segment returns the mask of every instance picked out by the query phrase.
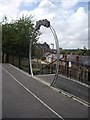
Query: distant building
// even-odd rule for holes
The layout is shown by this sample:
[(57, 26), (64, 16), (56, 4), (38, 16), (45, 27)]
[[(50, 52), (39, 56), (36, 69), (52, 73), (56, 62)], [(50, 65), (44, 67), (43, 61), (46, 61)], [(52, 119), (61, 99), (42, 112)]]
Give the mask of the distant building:
[(86, 56), (76, 55), (64, 55), (64, 58), (62, 59), (63, 61), (62, 62), (62, 66), (63, 64), (65, 68), (66, 66), (66, 71), (69, 67), (70, 68), (72, 76), (78, 78), (80, 80), (88, 80), (89, 82), (90, 78), (90, 56)]
[(51, 50), (49, 46), (45, 41), (43, 44), (39, 43), (36, 45), (37, 47), (40, 51), (40, 53), (42, 56), (47, 53), (51, 52)]
[(73, 63), (74, 63), (86, 66), (90, 67), (90, 56), (86, 56), (76, 55), (64, 55), (66, 56), (62, 59)]
[[(43, 56), (46, 58), (46, 61), (51, 62), (56, 60), (57, 58), (57, 54), (55, 53), (48, 53)], [(61, 58), (64, 56), (61, 54), (60, 57)]]

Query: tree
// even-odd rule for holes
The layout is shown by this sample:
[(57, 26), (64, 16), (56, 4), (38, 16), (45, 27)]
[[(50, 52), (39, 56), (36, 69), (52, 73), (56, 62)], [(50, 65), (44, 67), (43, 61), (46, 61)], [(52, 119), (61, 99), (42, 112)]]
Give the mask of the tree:
[(66, 50), (65, 50), (62, 48), (60, 48), (60, 54), (66, 54)]
[(83, 55), (86, 55), (87, 51), (87, 48), (84, 46), (82, 50), (83, 51)]
[[(3, 45), (3, 53), (5, 53), (8, 57), (9, 55), (9, 54), (17, 56), (19, 59), (19, 67), (20, 69), (20, 64), (22, 57), (28, 57), (29, 51), (29, 45), (30, 41), (32, 38), (33, 34), (34, 34), (34, 38), (32, 42), (33, 46), (35, 42), (36, 43), (38, 39), (38, 33), (40, 32), (36, 31), (35, 32), (35, 28), (33, 23), (32, 16), (26, 17), (28, 16), (21, 16), (23, 17), (16, 19), (18, 20), (12, 20), (12, 22), (10, 23), (5, 23), (3, 26), (3, 30), (2, 28), (3, 32), (2, 31), (3, 35), (3, 39), (2, 37)], [(6, 62), (8, 62), (8, 58), (7, 57)], [(34, 33), (33, 32), (34, 30)]]
[(76, 51), (77, 56), (78, 55), (83, 55), (83, 53), (82, 49), (77, 48), (79, 49)]
[(6, 62), (9, 62), (9, 56), (11, 49), (12, 43), (13, 45), (12, 36), (13, 35), (12, 32), (13, 32), (12, 29), (12, 25), (7, 23), (5, 23), (2, 27), (2, 48), (3, 54), (6, 54)]
[(42, 53), (40, 48), (36, 46), (38, 45), (36, 43), (34, 47), (33, 46), (34, 50), (34, 54), (35, 56), (34, 57), (38, 59), (40, 59), (42, 57)]

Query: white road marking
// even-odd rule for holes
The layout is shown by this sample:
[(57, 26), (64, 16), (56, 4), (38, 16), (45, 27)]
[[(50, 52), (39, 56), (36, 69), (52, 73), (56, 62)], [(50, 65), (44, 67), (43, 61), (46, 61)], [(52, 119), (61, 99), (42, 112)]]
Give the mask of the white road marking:
[[(70, 98), (70, 97), (74, 100), (80, 103), (81, 104), (82, 104), (88, 107), (90, 106), (88, 102), (87, 104), (87, 102), (83, 100), (83, 101), (78, 98), (75, 96), (60, 89), (55, 88), (51, 86), (50, 85), (48, 82), (46, 82), (43, 80), (34, 76), (31, 78), (35, 78), (33, 79), (37, 80), (42, 83), (57, 91)], [(30, 75), (24, 71), (10, 64), (9, 65), (21, 72), (29, 76), (30, 77), (32, 76)], [(75, 79), (74, 81), (76, 82)], [(59, 76), (60, 76), (60, 75), (59, 74)], [(62, 76), (61, 75), (61, 77), (62, 77)], [(64, 76), (63, 75), (63, 77), (64, 77)], [(65, 76), (65, 78), (66, 78), (66, 77)], [(69, 78), (68, 77), (68, 79), (69, 79)], [(73, 80), (73, 79), (72, 78), (72, 80)], [(86, 87), (87, 87), (87, 86), (86, 85)]]
[(65, 119), (61, 116), (50, 107), (45, 103), (37, 96), (27, 88), (20, 82), (12, 75), (6, 70), (2, 67), (6, 73), (10, 76), (21, 86), (34, 97), (41, 103), (46, 107), (57, 116), (63, 120)]
[(90, 107), (90, 105), (88, 103), (84, 103), (81, 101), (75, 98), (71, 98), (78, 102), (85, 105), (85, 106)]

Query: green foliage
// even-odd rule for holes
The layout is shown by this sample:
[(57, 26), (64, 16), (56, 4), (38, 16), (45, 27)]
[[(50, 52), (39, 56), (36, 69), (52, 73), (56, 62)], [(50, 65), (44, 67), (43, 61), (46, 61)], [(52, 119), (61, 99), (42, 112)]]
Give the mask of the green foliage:
[(76, 49), (64, 49), (60, 48), (60, 53), (63, 54), (70, 54), (83, 55), (90, 56), (90, 49), (86, 49), (85, 45), (83, 48), (84, 49), (78, 49), (80, 48)]
[[(32, 19), (32, 16), (26, 17), (28, 16), (21, 16), (23, 17), (16, 19), (18, 20), (12, 20), (12, 22), (10, 23), (5, 22), (2, 26), (2, 46), (3, 50), (2, 48), (3, 53), (9, 54), (21, 57), (28, 57), (29, 49), (29, 45), (31, 38), (32, 40), (33, 34), (34, 34), (34, 38), (33, 39), (32, 44), (36, 43), (38, 39), (38, 33), (39, 35), (38, 31), (35, 31), (33, 30), (35, 29)], [(34, 31), (34, 33), (32, 32)]]
[(66, 54), (66, 50), (65, 50), (61, 48), (60, 49), (60, 54)]
[(40, 50), (37, 46), (37, 44), (33, 44), (35, 45), (32, 45), (32, 57), (35, 58), (41, 58), (42, 54), (41, 56), (41, 48)]
[(80, 49), (79, 49), (74, 53), (78, 55), (83, 55), (83, 51)]
[(90, 56), (90, 49), (86, 51), (86, 55), (89, 56)]

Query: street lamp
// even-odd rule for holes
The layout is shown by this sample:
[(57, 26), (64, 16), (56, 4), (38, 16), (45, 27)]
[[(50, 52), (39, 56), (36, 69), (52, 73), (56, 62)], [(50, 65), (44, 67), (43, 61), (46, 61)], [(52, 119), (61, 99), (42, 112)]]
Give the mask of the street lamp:
[[(56, 45), (57, 51), (57, 57), (56, 70), (54, 78), (51, 84), (52, 87), (54, 85), (56, 81), (58, 76), (59, 64), (60, 53), (59, 48), (59, 44), (58, 39), (56, 33), (54, 29), (50, 24), (50, 22), (46, 19), (42, 19), (44, 20), (40, 20), (36, 22), (36, 26), (35, 30), (39, 30), (41, 26), (41, 25), (47, 28), (51, 28), (50, 29), (54, 37)], [(30, 68), (31, 72), (31, 76), (33, 76), (32, 66), (31, 59), (31, 45), (32, 41), (31, 39), (30, 44), (29, 54)], [(33, 33), (33, 35), (34, 35), (34, 34)]]

